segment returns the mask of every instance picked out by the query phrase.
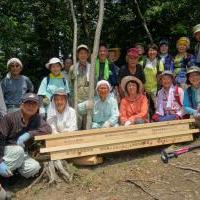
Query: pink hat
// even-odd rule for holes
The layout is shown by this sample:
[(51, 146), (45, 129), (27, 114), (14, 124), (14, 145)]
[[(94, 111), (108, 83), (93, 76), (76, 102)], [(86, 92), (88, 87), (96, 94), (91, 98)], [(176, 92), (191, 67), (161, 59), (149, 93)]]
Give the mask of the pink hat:
[(138, 58), (139, 56), (138, 49), (136, 48), (130, 48), (127, 52), (127, 56), (133, 58)]

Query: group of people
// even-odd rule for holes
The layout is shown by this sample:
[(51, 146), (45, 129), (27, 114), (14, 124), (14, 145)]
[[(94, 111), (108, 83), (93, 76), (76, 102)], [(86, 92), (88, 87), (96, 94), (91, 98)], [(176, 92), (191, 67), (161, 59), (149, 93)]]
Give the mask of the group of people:
[[(87, 45), (82, 44), (77, 47), (77, 63), (72, 63), (72, 59), (66, 59), (63, 64), (60, 59), (55, 57), (50, 59), (46, 66), (49, 71), (49, 75), (43, 79), (36, 94), (34, 92), (34, 86), (29, 78), (21, 74), (23, 67), (22, 62), (17, 58), (12, 58), (8, 60), (7, 65), (8, 73), (5, 78), (1, 81), (0, 96), (0, 176), (11, 177), (16, 170), (23, 176), (27, 178), (35, 176), (40, 171), (40, 164), (28, 155), (26, 145), (35, 135), (55, 133), (60, 133), (69, 131), (82, 130), (86, 128), (86, 117), (89, 110), (92, 114), (92, 121), (91, 128), (105, 128), (153, 122), (183, 119), (192, 116), (197, 120), (197, 124), (200, 125), (200, 23), (194, 27), (193, 32), (197, 42), (194, 55), (187, 52), (190, 47), (190, 40), (186, 37), (179, 38), (176, 44), (177, 50), (177, 54), (174, 58), (169, 52), (169, 42), (166, 40), (161, 40), (158, 47), (155, 43), (147, 46), (146, 53), (143, 45), (138, 43), (127, 51), (126, 58), (126, 64), (122, 66), (118, 66), (116, 57), (119, 56), (119, 48), (109, 49), (104, 43), (99, 46), (98, 56), (95, 66), (95, 95), (94, 99), (88, 99), (89, 93), (89, 81), (91, 76), (90, 71), (91, 66), (89, 62), (90, 51)], [(75, 92), (77, 96), (77, 113), (74, 109), (74, 96)], [(77, 88), (74, 90), (75, 79), (77, 79)]]

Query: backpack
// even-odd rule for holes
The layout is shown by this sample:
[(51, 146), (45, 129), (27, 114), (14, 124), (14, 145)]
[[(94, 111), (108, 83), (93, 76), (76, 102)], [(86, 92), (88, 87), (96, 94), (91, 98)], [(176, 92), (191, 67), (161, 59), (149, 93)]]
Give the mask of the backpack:
[[(45, 78), (47, 78), (47, 83), (46, 88), (47, 88), (50, 81), (50, 76), (49, 75)], [(66, 85), (66, 79), (63, 77), (62, 80), (65, 87)]]
[[(175, 88), (175, 99), (176, 101), (182, 108), (183, 104), (181, 103), (181, 101), (180, 101), (180, 96), (178, 91), (178, 86), (176, 86), (176, 88)], [(190, 118), (190, 115), (189, 114), (185, 114), (184, 116), (182, 116), (183, 119), (189, 119)], [(189, 95), (189, 98), (191, 102), (191, 99), (190, 98), (191, 98), (190, 95), (192, 96), (191, 89), (190, 87), (187, 89), (187, 93), (189, 90), (188, 89), (190, 88), (190, 92), (188, 94)], [(190, 95), (189, 94), (190, 93)]]

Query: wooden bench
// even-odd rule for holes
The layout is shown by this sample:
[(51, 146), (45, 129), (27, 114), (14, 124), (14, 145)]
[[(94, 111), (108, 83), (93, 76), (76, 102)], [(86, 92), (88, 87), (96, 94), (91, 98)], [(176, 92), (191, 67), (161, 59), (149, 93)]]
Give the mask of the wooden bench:
[(85, 156), (92, 155), (102, 154), (112, 152), (150, 147), (168, 144), (184, 142), (193, 140), (193, 134), (199, 132), (199, 129), (195, 129), (191, 124), (195, 123), (194, 119), (188, 119), (184, 120), (180, 120), (163, 122), (142, 124), (134, 125), (126, 127), (125, 126), (121, 126), (114, 128), (108, 128), (85, 130), (81, 131), (67, 132), (58, 134), (44, 135), (35, 137), (35, 140), (45, 140), (46, 147), (40, 149), (40, 153), (50, 153), (51, 160), (55, 160), (72, 158)]

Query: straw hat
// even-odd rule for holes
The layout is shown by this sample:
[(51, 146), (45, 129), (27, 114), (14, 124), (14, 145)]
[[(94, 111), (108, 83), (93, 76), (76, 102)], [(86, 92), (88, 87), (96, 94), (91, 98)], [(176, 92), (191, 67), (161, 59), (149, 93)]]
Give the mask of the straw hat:
[(121, 81), (121, 87), (124, 92), (126, 92), (126, 86), (128, 82), (133, 81), (138, 83), (139, 87), (139, 93), (141, 93), (143, 89), (143, 85), (141, 81), (137, 78), (133, 76), (125, 76)]

